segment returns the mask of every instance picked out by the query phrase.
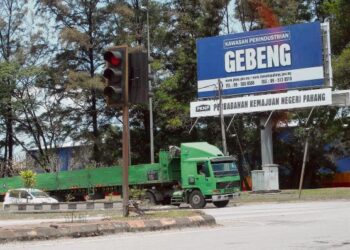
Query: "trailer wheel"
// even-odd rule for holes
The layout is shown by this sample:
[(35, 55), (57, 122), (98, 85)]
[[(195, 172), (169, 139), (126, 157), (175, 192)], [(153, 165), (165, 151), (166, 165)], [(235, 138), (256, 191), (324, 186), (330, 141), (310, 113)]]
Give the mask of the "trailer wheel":
[(224, 200), (226, 201), (217, 201), (212, 203), (218, 208), (222, 208), (227, 206), (229, 202), (229, 200)]
[(189, 197), (189, 202), (192, 208), (196, 209), (200, 209), (205, 207), (206, 203), (205, 199), (201, 192), (199, 190), (196, 190), (192, 191)]
[(152, 205), (156, 205), (156, 200), (154, 194), (148, 191), (146, 191), (145, 196), (145, 200), (147, 204)]

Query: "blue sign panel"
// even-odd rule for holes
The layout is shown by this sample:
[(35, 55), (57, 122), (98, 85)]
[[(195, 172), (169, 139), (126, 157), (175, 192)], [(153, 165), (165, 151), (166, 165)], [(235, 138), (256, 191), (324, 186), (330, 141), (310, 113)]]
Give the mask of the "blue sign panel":
[(221, 36), (205, 38), (197, 40), (197, 56), (198, 98), (208, 98), (217, 96), (218, 92), (218, 83), (222, 82), (222, 91), (223, 95), (239, 95), (263, 92), (272, 92), (300, 88), (321, 87), (324, 83), (321, 32), (320, 22), (300, 24), (275, 28)]

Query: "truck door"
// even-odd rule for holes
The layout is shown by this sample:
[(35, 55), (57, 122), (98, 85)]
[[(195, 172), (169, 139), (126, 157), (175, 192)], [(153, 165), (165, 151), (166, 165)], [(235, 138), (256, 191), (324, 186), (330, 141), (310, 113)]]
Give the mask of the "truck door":
[(210, 175), (210, 170), (209, 172), (208, 162), (198, 162), (196, 167), (197, 171), (196, 180), (196, 186), (201, 187), (202, 191), (203, 189), (203, 188), (209, 185), (209, 180), (208, 182)]

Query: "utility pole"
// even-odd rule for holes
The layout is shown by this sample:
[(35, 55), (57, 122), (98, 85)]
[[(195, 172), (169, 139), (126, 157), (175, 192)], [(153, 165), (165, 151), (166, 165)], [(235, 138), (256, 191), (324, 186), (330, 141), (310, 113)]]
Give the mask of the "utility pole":
[[(154, 163), (154, 138), (153, 131), (154, 133), (153, 124), (153, 105), (152, 96), (150, 93), (149, 98), (149, 109), (150, 129), (150, 155), (151, 163)], [(149, 17), (149, 3), (147, 0), (147, 8), (146, 12), (147, 20), (146, 19), (147, 25), (147, 45), (148, 59), (150, 62), (150, 36)], [(153, 92), (152, 91), (152, 82), (149, 78), (149, 93)], [(151, 66), (149, 62), (148, 67), (148, 73), (150, 76), (151, 72)]]
[(222, 142), (224, 156), (228, 154), (227, 150), (226, 137), (225, 126), (224, 122), (224, 118), (222, 106), (222, 83), (220, 79), (218, 80), (219, 98), (220, 116), (221, 129), (222, 137)]

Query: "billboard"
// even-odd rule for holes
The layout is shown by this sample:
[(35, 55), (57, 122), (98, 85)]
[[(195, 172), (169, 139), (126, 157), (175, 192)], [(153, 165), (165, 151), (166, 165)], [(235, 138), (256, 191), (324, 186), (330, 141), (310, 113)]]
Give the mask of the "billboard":
[(302, 88), (309, 88), (322, 87), (324, 83), (323, 61), (322, 48), (321, 26), (319, 22), (312, 23), (299, 24), (269, 29), (233, 34), (222, 36), (203, 38), (197, 40), (197, 67), (198, 89), (198, 98), (209, 98), (217, 96), (219, 79), (222, 83), (222, 95), (241, 95), (265, 92), (270, 92)]
[[(332, 105), (332, 93), (331, 88), (323, 88), (321, 89), (317, 89), (297, 91), (291, 91), (283, 93), (278, 93), (263, 95), (254, 95), (222, 99), (222, 103), (223, 115), (228, 115), (244, 113), (258, 112), (262, 112), (276, 110), (285, 110), (318, 106)], [(218, 99), (214, 100), (207, 100), (191, 102), (190, 107), (190, 114), (191, 118), (196, 117), (220, 116), (220, 103)]]

